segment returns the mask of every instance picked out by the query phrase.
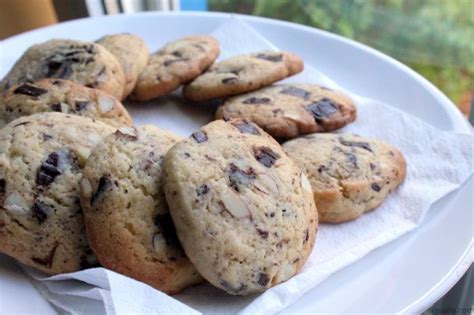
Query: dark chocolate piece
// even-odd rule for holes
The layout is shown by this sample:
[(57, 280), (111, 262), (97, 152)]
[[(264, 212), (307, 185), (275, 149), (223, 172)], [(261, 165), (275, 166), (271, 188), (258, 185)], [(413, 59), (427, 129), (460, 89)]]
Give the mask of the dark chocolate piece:
[(192, 136), (197, 143), (201, 143), (207, 141), (208, 139), (208, 138), (205, 132), (201, 131), (200, 131), (193, 133)]
[(19, 94), (31, 96), (36, 97), (40, 96), (48, 92), (47, 90), (46, 90), (30, 84), (23, 84), (15, 89), (13, 92), (15, 94)]
[(272, 150), (268, 147), (261, 147), (257, 148), (254, 148), (254, 155), (258, 162), (267, 167), (270, 168), (272, 167), (276, 160), (280, 158), (280, 155)]
[(250, 97), (242, 102), (242, 103), (247, 104), (266, 104), (270, 103), (271, 99), (267, 97), (260, 97), (262, 98), (256, 97)]

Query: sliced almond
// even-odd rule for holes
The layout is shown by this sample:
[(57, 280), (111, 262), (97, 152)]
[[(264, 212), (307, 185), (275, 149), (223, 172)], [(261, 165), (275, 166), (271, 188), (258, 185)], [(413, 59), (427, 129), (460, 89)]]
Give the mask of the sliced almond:
[(82, 178), (81, 183), (80, 181), (81, 193), (85, 198), (90, 199), (90, 198), (92, 194), (92, 187), (90, 181), (86, 178)]
[(27, 213), (29, 208), (30, 208), (27, 202), (23, 196), (17, 192), (13, 192), (7, 196), (4, 202), (4, 208), (11, 212), (15, 213), (16, 214), (25, 214)]
[(282, 264), (280, 269), (273, 280), (274, 282), (276, 279), (276, 283), (280, 283), (285, 281), (292, 277), (296, 272), (296, 266), (295, 264), (291, 264), (287, 261), (284, 261)]
[(95, 133), (88, 133), (87, 137), (90, 143), (95, 146), (96, 145), (100, 142), (102, 141), (102, 137), (99, 134)]
[(101, 113), (105, 113), (109, 112), (113, 109), (115, 104), (115, 100), (111, 97), (106, 95), (100, 95), (98, 99), (98, 103)]
[(153, 235), (153, 237), (152, 244), (154, 249), (157, 250), (158, 250), (163, 247), (163, 245), (164, 241), (162, 235), (158, 233), (157, 233)]
[(304, 190), (310, 193), (314, 192), (312, 190), (312, 189), (311, 185), (306, 175), (305, 175), (303, 171), (301, 174), (301, 185)]
[(283, 116), (283, 117), (296, 121), (298, 121), (302, 120), (301, 115), (299, 113), (295, 113), (284, 111)]
[(246, 205), (236, 193), (231, 190), (228, 189), (223, 193), (221, 197), (222, 203), (225, 209), (234, 217), (238, 218), (242, 218), (249, 217), (250, 213)]
[(255, 181), (254, 185), (257, 186), (258, 190), (263, 192), (267, 194), (273, 193), (275, 195), (279, 193), (279, 188), (276, 182), (272, 176), (268, 174), (264, 173), (260, 173), (262, 174), (258, 174), (257, 180)]

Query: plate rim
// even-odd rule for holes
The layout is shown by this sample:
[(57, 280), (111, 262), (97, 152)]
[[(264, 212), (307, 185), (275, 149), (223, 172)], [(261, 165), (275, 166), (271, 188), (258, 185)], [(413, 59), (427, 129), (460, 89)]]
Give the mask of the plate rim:
[[(148, 11), (136, 13), (86, 17), (41, 27), (6, 38), (0, 41), (0, 50), (3, 45), (17, 40), (22, 36), (40, 33), (49, 28), (60, 27), (71, 24), (82, 23), (86, 20), (93, 19), (120, 19), (145, 15), (168, 16), (191, 16), (204, 17), (208, 16), (227, 17), (239, 17), (246, 21), (253, 21), (271, 24), (279, 24), (287, 27), (312, 33), (334, 40), (345, 43), (383, 60), (389, 63), (417, 81), (421, 83), (422, 87), (428, 90), (450, 116), (444, 119), (450, 119), (453, 123), (457, 123), (455, 128), (447, 132), (454, 132), (472, 134), (473, 132), (472, 128), (453, 102), (430, 81), (404, 64), (390, 56), (376, 49), (346, 37), (313, 27), (282, 20), (270, 18), (236, 13), (200, 11)], [(418, 313), (427, 309), (442, 296), (448, 292), (459, 280), (465, 273), (469, 267), (474, 261), (474, 234), (469, 244), (447, 274), (436, 284), (422, 296), (404, 308), (400, 313)]]

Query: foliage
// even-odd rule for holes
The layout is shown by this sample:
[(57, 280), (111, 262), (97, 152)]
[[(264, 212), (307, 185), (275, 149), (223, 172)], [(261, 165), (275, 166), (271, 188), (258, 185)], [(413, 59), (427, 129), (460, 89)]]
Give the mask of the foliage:
[(286, 20), (319, 28), (357, 40), (382, 51), (403, 62), (419, 72), (441, 88), (456, 103), (463, 93), (472, 91), (474, 83), (474, 0), (209, 0), (209, 10), (250, 14)]

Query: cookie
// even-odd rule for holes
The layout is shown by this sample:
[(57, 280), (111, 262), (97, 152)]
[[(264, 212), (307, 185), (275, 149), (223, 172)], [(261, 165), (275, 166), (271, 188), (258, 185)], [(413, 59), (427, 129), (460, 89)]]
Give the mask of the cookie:
[(11, 122), (0, 131), (0, 251), (16, 259), (22, 263), (40, 270), (50, 275), (76, 271), (94, 264), (94, 257), (86, 239), (82, 212), (79, 200), (79, 183), (82, 176), (82, 170), (91, 150), (105, 136), (113, 132), (114, 128), (106, 124), (83, 117), (58, 113), (41, 113), (30, 116), (23, 117)]
[(212, 122), (171, 148), (165, 156), (164, 167), (165, 193), (178, 236), (188, 257), (203, 277), (215, 286), (231, 294), (240, 295), (261, 292), (290, 278), (301, 269), (313, 247), (317, 228), (317, 214), (309, 182), (304, 174), (286, 154), (277, 142), (256, 125), (244, 120), (218, 121)]
[(275, 138), (290, 139), (305, 134), (317, 132), (326, 132), (341, 128), (356, 119), (356, 108), (352, 100), (342, 93), (314, 84), (282, 84), (272, 86), (250, 93), (229, 98), (216, 112), (216, 119), (226, 118), (242, 118), (251, 120)]
[(169, 213), (162, 186), (162, 165), (164, 153), (181, 138), (152, 126), (144, 126), (133, 128), (121, 128), (108, 137), (94, 149), (86, 163), (81, 184), (81, 203), (84, 211), (86, 230), (90, 244), (102, 266), (144, 282), (166, 293), (175, 293), (190, 285), (199, 283), (202, 279), (184, 253), (176, 235), (174, 226)]
[(43, 79), (33, 83), (24, 83), (12, 87), (6, 90), (0, 99), (0, 128), (6, 124), (20, 117), (42, 112), (59, 112), (87, 117), (99, 120), (115, 127), (126, 126), (131, 126), (132, 119), (125, 108), (118, 100), (101, 90), (86, 87), (68, 80), (52, 79)]
[(154, 54), (150, 56), (149, 63), (139, 77), (136, 85), (131, 97), (136, 100), (143, 101), (155, 98), (168, 94), (183, 84), (195, 78), (208, 68), (215, 60), (219, 54), (220, 50), (218, 41), (212, 37), (201, 35), (199, 36), (189, 36), (169, 43)]
[(402, 183), (406, 176), (406, 162), (401, 152), (387, 143), (350, 134), (313, 134), (286, 142), (283, 147), (290, 157), (294, 159), (307, 174), (312, 187), (319, 215), (320, 222), (338, 223), (356, 219), (366, 212), (378, 207), (391, 192)]
[(124, 93), (125, 79), (122, 67), (115, 57), (105, 48), (95, 43), (72, 40), (59, 39), (55, 39), (31, 46), (21, 57), (5, 77), (0, 83), (0, 93), (12, 86), (24, 83), (32, 83), (43, 78), (51, 78), (66, 79), (91, 88), (96, 88), (104, 91), (121, 100)]
[(149, 59), (149, 51), (146, 42), (140, 37), (136, 35), (125, 33), (109, 35), (103, 37), (96, 41), (96, 42), (104, 47), (113, 54), (121, 65), (125, 76), (125, 85), (123, 98), (125, 98), (131, 93), (135, 86), (139, 75), (142, 73)]
[(293, 54), (286, 52), (276, 52), (266, 51), (257, 53), (236, 56), (212, 65), (208, 70), (183, 88), (183, 93), (186, 98), (193, 101), (202, 101), (217, 98), (221, 98), (253, 91), (303, 71), (303, 62), (301, 58)]

